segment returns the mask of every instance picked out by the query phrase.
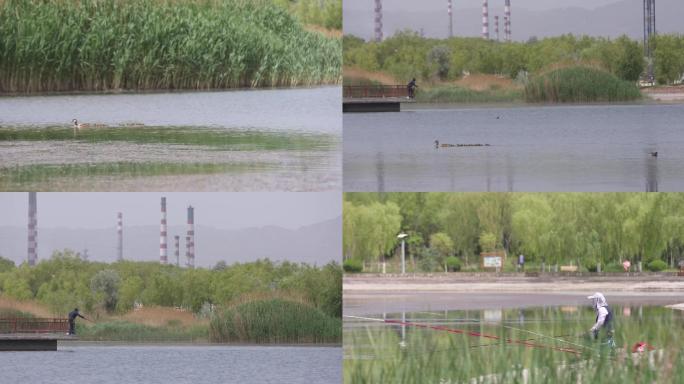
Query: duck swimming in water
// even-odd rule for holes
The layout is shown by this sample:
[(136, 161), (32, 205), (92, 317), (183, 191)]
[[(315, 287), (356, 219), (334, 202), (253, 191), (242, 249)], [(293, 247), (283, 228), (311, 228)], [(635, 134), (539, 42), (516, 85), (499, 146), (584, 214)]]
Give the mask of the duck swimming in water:
[(491, 145), (489, 144), (448, 144), (444, 143), (440, 144), (439, 140), (435, 140), (434, 145), (435, 143), (435, 148), (439, 148), (458, 147), (488, 147)]
[(658, 157), (658, 152), (656, 151), (654, 152), (649, 152), (650, 156), (654, 157)]
[(445, 143), (441, 144), (440, 145), (439, 140), (435, 140), (435, 148), (438, 148), (443, 147), (441, 148), (450, 147), (456, 147), (456, 145), (452, 144), (447, 144)]

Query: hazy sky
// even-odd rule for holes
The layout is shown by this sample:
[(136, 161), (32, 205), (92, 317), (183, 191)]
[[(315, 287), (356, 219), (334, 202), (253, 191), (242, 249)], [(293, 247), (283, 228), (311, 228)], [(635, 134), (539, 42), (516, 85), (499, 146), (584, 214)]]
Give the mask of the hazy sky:
[[(643, 37), (643, 8), (642, 1), (636, 0), (511, 0), (513, 25), (513, 39), (517, 41), (525, 41), (532, 36), (539, 37), (556, 36), (567, 33), (607, 37), (615, 37), (625, 34), (637, 40)], [(447, 0), (383, 0), (383, 31), (386, 38), (398, 31), (407, 29), (423, 33), (426, 37), (445, 38), (448, 34)], [(368, 39), (373, 38), (374, 0), (343, 0), (344, 33)], [(453, 27), (455, 36), (479, 37), (481, 33), (481, 14), (482, 0), (454, 0)], [(684, 0), (659, 0), (656, 5), (657, 21), (657, 32), (662, 33), (683, 33)], [(500, 16), (501, 33), (503, 33), (503, 16), (505, 0), (489, 0), (490, 36), (494, 38), (494, 16)]]
[[(273, 192), (251, 193), (38, 193), (38, 226), (44, 228), (108, 228), (116, 226), (116, 213), (122, 211), (125, 226), (158, 225), (160, 218), (160, 196), (167, 196), (167, 221), (169, 225), (182, 225), (186, 223), (188, 204), (195, 207), (195, 224), (225, 229), (235, 229), (268, 226), (276, 226), (293, 229), (341, 216), (341, 194), (336, 192), (318, 193), (277, 193)], [(0, 193), (0, 226), (27, 227), (28, 193)]]
[[(512, 6), (526, 8), (530, 10), (545, 10), (572, 6), (576, 6), (591, 9), (615, 2), (617, 0), (511, 0)], [(433, 7), (446, 9), (447, 5), (447, 0), (383, 0), (383, 10), (395, 10), (418, 11)], [(344, 9), (353, 9), (373, 8), (374, 0), (344, 0), (343, 5)], [(482, 0), (453, 0), (453, 5), (454, 9), (472, 8), (474, 6), (481, 6)], [(489, 0), (490, 9), (500, 3), (503, 7), (504, 0)]]

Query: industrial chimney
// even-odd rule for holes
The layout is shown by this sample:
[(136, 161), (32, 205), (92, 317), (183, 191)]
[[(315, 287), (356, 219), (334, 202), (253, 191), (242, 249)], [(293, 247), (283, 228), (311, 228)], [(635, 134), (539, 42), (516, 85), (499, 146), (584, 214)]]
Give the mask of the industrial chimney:
[(452, 38), (453, 36), (453, 25), (452, 6), (452, 0), (448, 0), (448, 8), (449, 28), (449, 38)]
[(194, 208), (190, 205), (187, 210), (187, 245), (187, 260), (189, 268), (194, 268), (195, 264), (195, 245), (194, 238), (195, 240), (194, 225)]
[(160, 263), (164, 265), (168, 263), (167, 246), (167, 226), (166, 203), (166, 198), (161, 196), (161, 213), (160, 236)]
[(482, 38), (486, 40), (489, 40), (489, 33), (488, 12), (488, 2), (487, 0), (483, 0), (482, 11)]
[(495, 37), (496, 41), (499, 41), (499, 16), (497, 15), (494, 16), (495, 22)]
[(644, 0), (644, 54), (647, 59), (647, 74), (650, 82), (652, 82), (654, 78), (653, 53), (653, 39), (656, 34), (656, 23), (655, 4), (655, 0)]
[(37, 261), (37, 192), (29, 192), (28, 222), (28, 262), (29, 266), (34, 266)]
[(174, 236), (175, 254), (176, 262), (176, 266), (179, 267), (179, 263), (180, 247), (180, 236), (176, 235)]
[(511, 40), (511, 17), (510, 0), (505, 0), (505, 8), (504, 13), (505, 11), (504, 20), (504, 33), (505, 35), (504, 40), (508, 42), (512, 41)]
[(118, 238), (117, 249), (117, 261), (123, 261), (123, 232), (122, 213), (118, 211), (117, 218), (117, 234)]
[(382, 0), (375, 0), (375, 7), (374, 30), (374, 38), (376, 42), (381, 42), (383, 39), (382, 11)]

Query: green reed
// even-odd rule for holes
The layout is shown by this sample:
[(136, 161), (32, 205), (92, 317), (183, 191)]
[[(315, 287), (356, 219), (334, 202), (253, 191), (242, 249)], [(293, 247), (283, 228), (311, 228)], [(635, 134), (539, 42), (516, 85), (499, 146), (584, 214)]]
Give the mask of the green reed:
[(0, 167), (0, 190), (26, 190), (26, 186), (32, 186), (63, 180), (72, 183), (94, 177), (132, 178), (139, 177), (182, 175), (250, 172), (256, 170), (269, 169), (269, 165), (262, 163), (169, 163), (163, 162), (153, 163), (113, 162), (108, 163), (56, 164), (41, 164), (10, 167)]
[(341, 339), (341, 320), (327, 315), (318, 309), (303, 303), (276, 298), (254, 300), (235, 305), (220, 312), (212, 318), (210, 326), (210, 337), (212, 342), (258, 343), (276, 344), (281, 343), (339, 343)]
[(341, 82), (341, 40), (305, 30), (298, 20), (282, 8), (266, 0), (175, 1), (171, 0), (87, 1), (65, 0), (5, 0), (0, 3), (0, 92), (20, 93), (81, 90), (94, 91), (117, 89), (145, 90), (152, 89), (211, 89), (243, 87), (299, 86)]
[(619, 102), (640, 100), (642, 96), (636, 84), (623, 80), (603, 70), (587, 67), (570, 67), (554, 70), (532, 78), (525, 87), (525, 98), (529, 102), (572, 103), (603, 102)]
[[(684, 366), (684, 317), (681, 312), (660, 308), (645, 308), (643, 317), (633, 311), (630, 317), (623, 316), (619, 310), (615, 311), (615, 340), (618, 347), (613, 350), (604, 344), (604, 335), (597, 340), (578, 335), (586, 332), (593, 322), (594, 312), (588, 308), (577, 315), (569, 315), (556, 308), (546, 308), (540, 321), (522, 325), (509, 321), (502, 323), (450, 324), (446, 327), (478, 332), (514, 340), (543, 345), (548, 347), (532, 347), (490, 339), (427, 329), (408, 328), (403, 346), (398, 326), (379, 325), (364, 327), (352, 327), (345, 331), (344, 338), (345, 354), (344, 383), (374, 383), (381, 382), (404, 383), (578, 383), (675, 382)], [(633, 355), (630, 348), (639, 340), (657, 347), (649, 363), (649, 354)], [(516, 319), (518, 311), (504, 311), (504, 319)], [(580, 352), (576, 354), (556, 350), (552, 348), (569, 348)], [(473, 317), (473, 310), (466, 317)]]

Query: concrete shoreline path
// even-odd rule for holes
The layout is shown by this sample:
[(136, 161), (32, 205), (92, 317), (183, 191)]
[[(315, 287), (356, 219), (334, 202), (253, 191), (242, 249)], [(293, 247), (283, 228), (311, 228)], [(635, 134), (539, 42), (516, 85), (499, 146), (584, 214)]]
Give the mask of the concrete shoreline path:
[(458, 310), (475, 310), (548, 306), (582, 306), (587, 304), (586, 296), (597, 291), (603, 292), (612, 304), (628, 305), (665, 306), (675, 309), (684, 309), (684, 283), (684, 278), (676, 276), (664, 276), (657, 274), (634, 276), (625, 275), (621, 276), (568, 277), (550, 276), (532, 277), (489, 274), (446, 274), (435, 275), (387, 276), (346, 275), (343, 280), (344, 314), (359, 316), (382, 313), (402, 312)]

